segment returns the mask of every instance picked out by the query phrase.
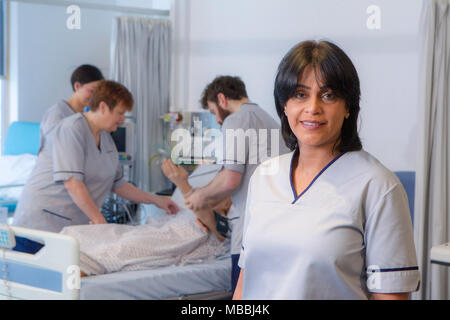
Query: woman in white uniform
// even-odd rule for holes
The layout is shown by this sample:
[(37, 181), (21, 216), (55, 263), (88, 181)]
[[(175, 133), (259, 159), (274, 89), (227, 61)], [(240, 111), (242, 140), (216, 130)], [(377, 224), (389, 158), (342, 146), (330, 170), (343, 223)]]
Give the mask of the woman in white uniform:
[[(397, 177), (372, 156), (363, 150), (357, 131), (360, 95), (359, 77), (351, 61), (341, 49), (329, 42), (305, 41), (292, 48), (280, 63), (274, 89), (276, 108), (281, 120), (283, 137), (292, 152), (270, 160), (257, 168), (250, 181), (246, 207), (243, 242), (239, 264), (242, 268), (234, 298), (253, 299), (408, 299), (409, 293), (418, 289), (420, 278), (413, 240), (412, 225), (406, 193)], [(279, 167), (277, 174), (267, 174), (267, 167)]]
[(100, 70), (94, 66), (85, 64), (76, 68), (72, 74), (70, 79), (73, 93), (69, 100), (61, 100), (46, 111), (40, 124), (40, 150), (42, 149), (46, 137), (56, 126), (63, 119), (76, 113), (82, 112), (89, 102), (92, 92), (94, 91), (100, 80), (103, 80), (104, 78)]
[[(118, 153), (110, 133), (116, 130), (119, 125), (123, 123), (125, 112), (131, 110), (133, 105), (133, 99), (130, 92), (123, 86), (117, 82), (103, 80), (99, 83), (90, 100), (90, 111), (83, 113), (78, 113), (66, 118), (49, 134), (32, 173), (23, 191), (16, 210), (13, 225), (55, 232), (60, 232), (65, 226), (93, 223), (103, 225), (106, 221), (100, 210), (108, 194), (114, 192), (121, 197), (140, 203), (152, 203), (165, 210), (169, 213), (176, 213), (178, 209), (177, 205), (169, 199), (142, 191), (126, 181), (123, 176)], [(16, 250), (29, 252), (36, 249), (32, 244), (30, 249), (27, 242), (23, 247), (20, 242)]]

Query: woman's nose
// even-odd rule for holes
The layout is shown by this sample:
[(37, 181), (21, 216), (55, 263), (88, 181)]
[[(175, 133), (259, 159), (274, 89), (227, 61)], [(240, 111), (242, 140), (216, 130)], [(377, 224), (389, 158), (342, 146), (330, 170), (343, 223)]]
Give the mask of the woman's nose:
[(317, 114), (321, 112), (321, 101), (318, 97), (314, 96), (308, 101), (307, 107), (306, 105), (305, 111), (311, 114)]

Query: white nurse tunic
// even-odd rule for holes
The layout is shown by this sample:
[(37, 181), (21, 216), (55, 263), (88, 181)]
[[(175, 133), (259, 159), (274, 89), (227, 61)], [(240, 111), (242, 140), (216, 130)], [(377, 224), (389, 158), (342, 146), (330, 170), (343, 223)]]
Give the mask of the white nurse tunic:
[(367, 299), (370, 292), (387, 293), (410, 292), (418, 289), (420, 278), (414, 244), (411, 220), (406, 193), (397, 177), (366, 151), (344, 153), (331, 161), (315, 178), (301, 195), (296, 194), (291, 181), (291, 166), (294, 152), (269, 160), (257, 168), (250, 181), (246, 207), (243, 242), (239, 264), (244, 271), (243, 299)]

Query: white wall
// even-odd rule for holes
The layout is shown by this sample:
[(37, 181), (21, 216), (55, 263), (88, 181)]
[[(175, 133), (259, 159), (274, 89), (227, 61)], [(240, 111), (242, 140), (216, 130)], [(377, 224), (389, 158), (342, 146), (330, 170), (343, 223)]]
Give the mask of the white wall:
[[(172, 17), (174, 25), (174, 56), (172, 86), (172, 109), (199, 109), (198, 101), (203, 88), (218, 74), (239, 74), (246, 83), (250, 97), (276, 118), (273, 100), (273, 83), (277, 66), (285, 53), (300, 40), (327, 38), (341, 46), (353, 60), (360, 75), (362, 91), (360, 134), (365, 148), (393, 170), (415, 170), (416, 151), (418, 60), (419, 43), (418, 30), (422, 0), (307, 0), (172, 0)], [(71, 97), (69, 79), (74, 67), (84, 63), (91, 63), (101, 68), (105, 76), (109, 75), (109, 55), (112, 18), (118, 13), (87, 9), (82, 10), (81, 30), (66, 29), (67, 14), (64, 7), (11, 2), (11, 71), (10, 92), (11, 120), (40, 121), (44, 111), (60, 99)], [(367, 30), (367, 7), (374, 4), (381, 8), (381, 30)], [(152, 0), (160, 9), (167, 9), (167, 0)], [(142, 0), (134, 0), (130, 5), (142, 5)], [(118, 4), (124, 5), (125, 1), (117, 0)]]
[[(81, 4), (81, 29), (67, 29), (66, 22), (70, 14), (66, 14), (66, 6), (34, 4), (11, 2), (11, 29), (10, 64), (11, 68), (9, 86), (9, 122), (17, 120), (39, 122), (47, 109), (60, 100), (70, 98), (72, 91), (70, 83), (70, 77), (74, 69), (81, 64), (92, 64), (100, 68), (106, 78), (110, 76), (110, 47), (113, 19), (119, 15), (138, 15), (122, 13), (118, 11), (109, 11), (94, 9), (86, 9)], [(167, 10), (171, 7), (169, 0), (95, 0), (95, 4), (128, 7), (134, 8)], [(83, 0), (91, 4), (92, 0)]]
[[(177, 84), (173, 90), (172, 109), (198, 109), (200, 96), (203, 89), (216, 75), (225, 74), (240, 75), (246, 84), (250, 98), (259, 104), (275, 118), (277, 118), (273, 100), (273, 84), (277, 67), (284, 54), (298, 42), (308, 39), (328, 39), (339, 45), (352, 59), (359, 73), (362, 89), (360, 134), (365, 149), (373, 154), (392, 170), (415, 170), (417, 114), (418, 61), (419, 43), (418, 32), (422, 0), (320, 0), (316, 1), (284, 0), (186, 0), (181, 4), (175, 0), (175, 12), (177, 6), (184, 5), (183, 12), (174, 15), (175, 23), (184, 19), (185, 28), (175, 29), (175, 47), (179, 50), (174, 60), (174, 80)], [(381, 10), (381, 30), (369, 30), (365, 24), (369, 16), (365, 10), (371, 5), (377, 5)]]
[(10, 87), (11, 99), (11, 120), (15, 120), (39, 122), (45, 110), (60, 100), (70, 98), (72, 91), (70, 83), (70, 75), (76, 67), (85, 63), (97, 65), (107, 78), (109, 74), (110, 46), (110, 37), (114, 13), (88, 9), (81, 9), (81, 30), (69, 30), (66, 26), (66, 21), (69, 16), (65, 7), (11, 2), (11, 34), (15, 34), (11, 48), (10, 57), (12, 66)]

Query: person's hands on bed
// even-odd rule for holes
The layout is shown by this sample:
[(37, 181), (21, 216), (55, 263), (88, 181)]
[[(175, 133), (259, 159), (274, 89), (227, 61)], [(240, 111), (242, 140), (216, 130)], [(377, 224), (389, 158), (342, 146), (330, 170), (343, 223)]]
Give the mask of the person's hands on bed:
[(179, 208), (177, 204), (169, 198), (164, 196), (155, 196), (154, 203), (156, 206), (166, 211), (167, 214), (176, 214), (179, 210)]

